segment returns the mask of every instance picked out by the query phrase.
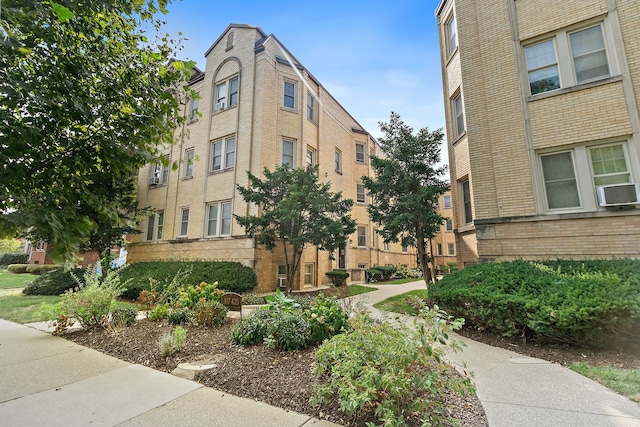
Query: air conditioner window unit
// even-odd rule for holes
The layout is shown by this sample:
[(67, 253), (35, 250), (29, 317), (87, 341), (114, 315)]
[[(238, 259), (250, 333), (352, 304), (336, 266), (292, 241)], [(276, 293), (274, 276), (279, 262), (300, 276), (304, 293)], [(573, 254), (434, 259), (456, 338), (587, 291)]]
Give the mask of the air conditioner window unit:
[(223, 102), (218, 102), (217, 104), (216, 102), (214, 109), (215, 107), (215, 111), (216, 110), (224, 109), (225, 107), (225, 103)]
[(607, 206), (617, 206), (635, 204), (640, 204), (640, 185), (632, 183), (628, 183), (626, 184), (619, 184), (596, 187), (596, 193), (598, 202), (598, 206), (602, 207)]
[(278, 280), (278, 284), (279, 288), (283, 289), (286, 288), (287, 282), (287, 281), (286, 277), (279, 277)]
[(160, 180), (160, 178), (158, 177), (153, 177), (149, 179), (149, 185), (155, 185), (159, 184)]

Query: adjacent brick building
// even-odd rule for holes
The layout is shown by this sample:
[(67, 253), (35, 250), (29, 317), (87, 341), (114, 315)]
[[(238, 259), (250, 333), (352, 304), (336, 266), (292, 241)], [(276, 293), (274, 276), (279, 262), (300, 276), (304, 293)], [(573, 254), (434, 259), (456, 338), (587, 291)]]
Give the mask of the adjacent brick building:
[(440, 229), (431, 241), (431, 246), (430, 251), (435, 269), (440, 272), (447, 272), (448, 264), (453, 264), (457, 263), (456, 248), (456, 237), (454, 233), (455, 225), (454, 220), (453, 203), (451, 191), (448, 191), (439, 197), (438, 213), (446, 220), (441, 224)]
[(181, 167), (174, 171), (157, 163), (140, 170), (138, 182), (138, 198), (140, 205), (154, 207), (158, 213), (143, 222), (141, 235), (135, 237), (129, 247), (129, 261), (180, 259), (234, 260), (255, 268), (261, 290), (271, 290), (282, 284), (285, 276), (284, 255), (277, 250), (273, 253), (258, 246), (234, 220), (233, 215), (257, 214), (256, 206), (243, 202), (236, 185), (248, 186), (246, 170), (260, 177), (265, 166), (272, 170), (279, 164), (288, 163), (296, 168), (318, 163), (320, 181), (332, 183), (332, 191), (342, 191), (343, 197), (355, 200), (352, 216), (359, 226), (344, 249), (332, 255), (314, 247), (305, 249), (295, 289), (330, 283), (324, 273), (336, 269), (348, 270), (352, 282), (364, 281), (364, 269), (377, 265), (402, 264), (415, 265), (415, 251), (395, 245), (385, 245), (377, 235), (367, 213), (368, 198), (361, 181), (361, 176), (372, 176), (369, 155), (381, 155), (377, 143), (304, 66), (272, 35), (267, 35), (258, 27), (231, 24), (205, 53), (206, 67), (204, 71), (195, 69), (190, 84), (201, 98), (186, 105), (189, 124), (176, 131), (177, 144), (166, 148), (165, 155)]
[(513, 259), (638, 257), (640, 253), (640, 188), (640, 119), (638, 111), (640, 96), (640, 2), (631, 0), (443, 0), (435, 11), (439, 28), (450, 166), (457, 241), (457, 258), (460, 265), (499, 259)]

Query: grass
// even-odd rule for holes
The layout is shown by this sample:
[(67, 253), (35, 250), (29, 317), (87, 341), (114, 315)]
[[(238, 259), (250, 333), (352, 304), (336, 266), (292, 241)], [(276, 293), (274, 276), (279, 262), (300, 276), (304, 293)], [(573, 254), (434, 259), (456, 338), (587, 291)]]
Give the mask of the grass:
[(27, 281), (32, 281), (39, 276), (30, 274), (18, 274), (10, 273), (5, 269), (0, 269), (0, 289), (20, 288), (24, 288)]
[(391, 297), (373, 305), (380, 310), (402, 314), (417, 315), (417, 309), (410, 303), (417, 297), (424, 300), (427, 296), (427, 289), (422, 290), (415, 290), (402, 294)]
[(397, 279), (389, 281), (383, 282), (376, 282), (371, 284), (378, 285), (395, 285), (409, 283), (417, 281), (423, 280), (422, 276), (417, 278), (409, 278)]
[(349, 286), (348, 287), (348, 295), (349, 297), (365, 293), (371, 292), (377, 290), (377, 288), (367, 287), (368, 286), (355, 285), (351, 285)]
[(611, 367), (597, 367), (591, 366), (585, 363), (574, 363), (569, 367), (573, 370), (587, 377), (599, 382), (608, 388), (623, 395), (636, 402), (640, 402), (640, 369), (631, 370), (627, 370)]
[(47, 320), (40, 312), (40, 307), (42, 303), (54, 304), (60, 301), (62, 297), (56, 296), (25, 296), (21, 294), (9, 294), (11, 295), (0, 296), (0, 318), (17, 323), (27, 323)]

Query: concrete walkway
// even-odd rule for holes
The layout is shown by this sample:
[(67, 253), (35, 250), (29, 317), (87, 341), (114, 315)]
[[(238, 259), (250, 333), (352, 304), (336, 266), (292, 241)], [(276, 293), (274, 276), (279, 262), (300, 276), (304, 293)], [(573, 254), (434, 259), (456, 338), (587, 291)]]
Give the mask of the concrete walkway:
[[(485, 345), (456, 335), (454, 338), (467, 344), (462, 353), (450, 354), (446, 357), (453, 364), (473, 372), (477, 394), (485, 410), (490, 427), (640, 427), (640, 405), (611, 391), (598, 383), (559, 365), (542, 360), (524, 356), (510, 351)], [(409, 317), (385, 314), (371, 306), (394, 295), (417, 289), (425, 289), (424, 281), (399, 285), (379, 285), (377, 290), (354, 298), (371, 310), (374, 316), (396, 321), (411, 322)]]

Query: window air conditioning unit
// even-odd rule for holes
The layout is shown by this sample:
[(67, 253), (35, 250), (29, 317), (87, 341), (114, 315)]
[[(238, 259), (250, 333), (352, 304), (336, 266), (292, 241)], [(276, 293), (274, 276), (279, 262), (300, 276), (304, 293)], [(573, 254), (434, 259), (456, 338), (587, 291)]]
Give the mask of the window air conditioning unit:
[(160, 178), (155, 176), (149, 179), (149, 185), (156, 185), (160, 183)]
[(225, 107), (225, 103), (223, 102), (219, 102), (215, 104), (214, 109), (217, 110), (224, 109)]
[(286, 277), (279, 277), (278, 280), (278, 284), (279, 288), (284, 289), (285, 289), (287, 285), (287, 281)]
[(628, 183), (626, 184), (620, 184), (596, 187), (596, 191), (598, 202), (598, 206), (602, 207), (607, 206), (616, 206), (634, 204), (640, 204), (640, 185), (632, 183)]

